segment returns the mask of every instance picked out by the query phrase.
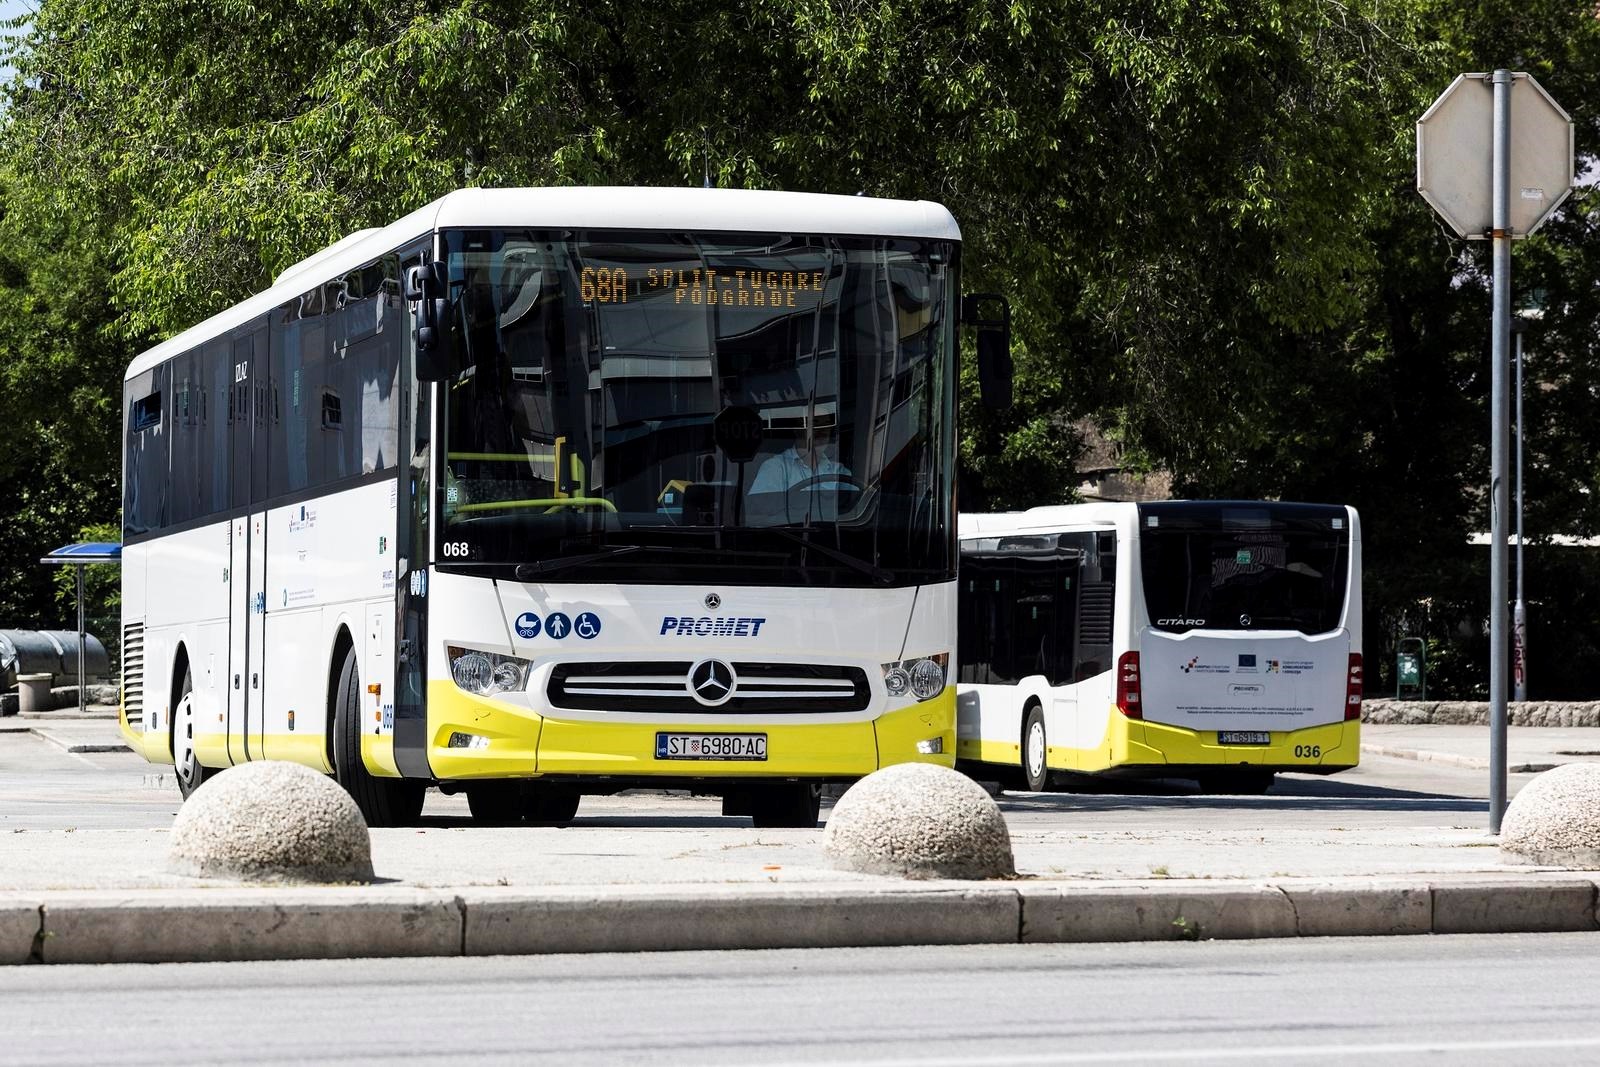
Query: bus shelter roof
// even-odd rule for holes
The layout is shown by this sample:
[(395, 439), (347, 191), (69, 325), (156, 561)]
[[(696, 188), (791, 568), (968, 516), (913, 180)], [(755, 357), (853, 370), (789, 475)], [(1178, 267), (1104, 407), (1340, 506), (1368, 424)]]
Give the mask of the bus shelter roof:
[(84, 542), (59, 547), (40, 559), (40, 563), (48, 565), (87, 564), (119, 564), (122, 548), (119, 543), (96, 542)]

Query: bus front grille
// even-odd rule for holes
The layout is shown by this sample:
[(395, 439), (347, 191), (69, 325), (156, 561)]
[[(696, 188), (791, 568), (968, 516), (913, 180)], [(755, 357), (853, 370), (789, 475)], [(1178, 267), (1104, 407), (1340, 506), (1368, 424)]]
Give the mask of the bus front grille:
[(693, 697), (688, 676), (697, 661), (681, 661), (561, 664), (554, 668), (546, 692), (551, 705), (560, 709), (679, 714), (793, 714), (861, 711), (869, 706), (872, 695), (865, 670), (855, 666), (744, 662), (730, 663), (737, 679), (732, 697), (720, 704), (708, 705)]
[(124, 627), (121, 651), (122, 665), (122, 690), (124, 714), (130, 730), (142, 731), (146, 728), (144, 706), (144, 652), (143, 647), (144, 625), (139, 622), (129, 622)]

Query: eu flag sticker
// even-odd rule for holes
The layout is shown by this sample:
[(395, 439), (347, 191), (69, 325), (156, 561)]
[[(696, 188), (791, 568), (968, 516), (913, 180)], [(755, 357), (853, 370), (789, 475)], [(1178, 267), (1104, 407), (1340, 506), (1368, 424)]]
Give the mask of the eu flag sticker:
[(1253, 668), (1257, 666), (1255, 654), (1239, 654), (1238, 659), (1238, 666), (1242, 668)]

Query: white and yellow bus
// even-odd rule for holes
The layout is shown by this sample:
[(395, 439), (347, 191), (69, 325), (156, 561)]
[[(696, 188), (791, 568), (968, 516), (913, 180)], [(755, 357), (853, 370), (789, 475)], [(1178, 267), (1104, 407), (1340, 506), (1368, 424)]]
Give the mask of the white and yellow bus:
[(1121, 776), (1193, 778), (1208, 792), (1256, 793), (1269, 789), (1278, 771), (1330, 774), (1358, 764), (1362, 684), (1360, 532), (1357, 513), (1350, 507), (1253, 501), (1170, 501), (1041, 507), (1017, 514), (961, 515), (958, 759), (976, 775), (1012, 776), (1028, 789), (1045, 790), (1058, 772)]
[[(820, 782), (851, 779), (897, 761), (954, 762), (955, 460), (959, 228), (938, 204), (776, 192), (593, 188), (458, 191), (384, 228), (357, 233), (285, 271), (270, 288), (137, 357), (125, 375), (124, 734), (150, 761), (174, 763), (185, 796), (216, 772), (249, 759), (292, 760), (338, 776), (374, 825), (414, 820), (429, 785), (466, 793), (475, 818), (496, 822), (570, 820), (582, 795), (650, 784), (704, 791), (763, 825), (814, 825)], [(987, 357), (1004, 359), (1004, 330), (979, 335)]]

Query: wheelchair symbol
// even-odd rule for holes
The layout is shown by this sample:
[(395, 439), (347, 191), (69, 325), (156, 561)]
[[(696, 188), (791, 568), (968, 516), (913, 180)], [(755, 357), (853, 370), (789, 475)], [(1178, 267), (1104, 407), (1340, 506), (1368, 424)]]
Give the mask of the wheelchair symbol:
[(601, 621), (595, 613), (585, 612), (579, 614), (574, 621), (574, 631), (581, 639), (593, 639), (601, 632)]

